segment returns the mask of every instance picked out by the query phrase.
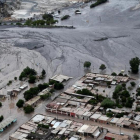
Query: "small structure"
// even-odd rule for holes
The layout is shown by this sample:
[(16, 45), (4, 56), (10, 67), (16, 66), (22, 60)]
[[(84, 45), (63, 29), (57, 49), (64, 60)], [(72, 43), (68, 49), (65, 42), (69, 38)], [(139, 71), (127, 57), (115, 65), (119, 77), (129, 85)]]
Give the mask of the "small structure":
[(11, 116), (10, 117), (4, 120), (0, 123), (0, 132), (2, 132), (13, 123), (17, 121), (17, 119), (15, 117)]
[(49, 79), (50, 81), (53, 80), (60, 83), (67, 81), (71, 78), (73, 77), (69, 77), (64, 75), (56, 75)]
[(25, 83), (24, 85), (22, 85), (19, 89), (23, 90), (27, 88), (28, 87)]
[(29, 105), (32, 106), (36, 106), (37, 104), (40, 100), (40, 96), (35, 96), (35, 97), (31, 99), (25, 103), (25, 106)]
[(125, 135), (120, 135), (112, 133), (107, 133), (104, 139), (109, 140), (113, 140), (111, 139), (118, 140), (129, 140), (129, 136)]

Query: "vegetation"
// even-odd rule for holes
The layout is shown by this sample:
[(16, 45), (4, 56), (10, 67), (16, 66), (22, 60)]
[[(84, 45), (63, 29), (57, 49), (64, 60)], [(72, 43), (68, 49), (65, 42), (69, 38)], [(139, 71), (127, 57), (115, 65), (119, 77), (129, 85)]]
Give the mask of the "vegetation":
[(12, 83), (11, 79), (7, 84), (8, 86), (12, 84)]
[(113, 108), (115, 105), (114, 101), (111, 100), (107, 98), (103, 100), (101, 104), (102, 107), (107, 108)]
[(2, 107), (2, 103), (0, 101), (0, 107)]
[(54, 89), (59, 90), (63, 89), (64, 87), (65, 86), (61, 83), (57, 82), (53, 80), (50, 80), (49, 85), (54, 85)]
[(123, 74), (121, 73), (119, 73), (118, 76), (123, 76)]
[(38, 123), (38, 128), (42, 128), (49, 129), (49, 125), (39, 124)]
[(36, 81), (36, 76), (32, 75), (30, 75), (29, 78), (28, 82), (31, 83), (35, 83)]
[(132, 73), (137, 74), (139, 70), (140, 59), (137, 57), (133, 58), (132, 58), (129, 63), (130, 63), (130, 66)]
[(17, 80), (17, 77), (14, 77), (14, 80)]
[(91, 66), (91, 62), (87, 61), (85, 61), (84, 66), (84, 67), (89, 68)]
[(66, 15), (62, 17), (61, 20), (65, 20), (70, 18), (70, 16), (68, 15)]
[(107, 67), (103, 64), (100, 64), (102, 65), (98, 68), (101, 70), (105, 70), (106, 68)]
[(47, 83), (43, 83), (45, 84), (40, 84), (38, 85), (39, 91), (41, 91), (49, 87), (49, 84)]
[(21, 99), (20, 98), (16, 104), (17, 107), (19, 108), (23, 107), (24, 103), (24, 100)]
[(133, 138), (135, 139), (133, 140), (138, 140), (140, 138), (139, 135), (138, 135), (134, 133)]
[(32, 76), (37, 75), (37, 73), (34, 69), (27, 67), (21, 72), (21, 73), (19, 77), (19, 80), (23, 80), (23, 78), (29, 78), (27, 77)]
[(4, 118), (2, 114), (0, 117), (0, 122), (2, 122)]
[(28, 114), (32, 112), (34, 112), (34, 108), (31, 106), (29, 105), (24, 107), (24, 112)]
[(131, 86), (134, 87), (136, 86), (136, 83), (134, 82), (130, 82)]
[(94, 94), (90, 91), (87, 89), (81, 89), (83, 90), (78, 90), (77, 93), (78, 94), (90, 96), (94, 96)]
[(46, 71), (43, 69), (41, 74), (43, 78), (46, 74)]
[(19, 22), (17, 22), (16, 25), (20, 26), (23, 25)]
[(48, 94), (41, 95), (40, 98), (43, 100), (47, 99), (52, 95), (48, 93)]
[(114, 72), (110, 75), (115, 76), (116, 76), (118, 75)]
[(111, 111), (106, 113), (107, 117), (111, 117), (109, 118), (113, 117), (113, 113)]
[(30, 89), (24, 92), (24, 97), (26, 101), (27, 101), (36, 96), (37, 96), (37, 95), (39, 92), (39, 88), (37, 87), (33, 87), (35, 88), (30, 88)]
[(107, 0), (96, 0), (98, 1), (90, 5), (90, 8), (93, 8), (103, 3), (107, 2)]

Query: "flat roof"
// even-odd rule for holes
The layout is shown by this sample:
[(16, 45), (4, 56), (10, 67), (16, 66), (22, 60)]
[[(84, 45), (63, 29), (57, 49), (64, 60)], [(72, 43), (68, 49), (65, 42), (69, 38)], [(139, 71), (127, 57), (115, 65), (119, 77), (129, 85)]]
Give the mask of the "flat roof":
[(99, 119), (97, 118), (101, 117), (101, 114), (95, 114), (97, 113), (93, 114), (90, 118), (95, 119)]
[(84, 124), (78, 131), (78, 132), (83, 133), (84, 133), (89, 126), (89, 125)]
[(68, 80), (73, 77), (69, 77), (64, 75), (56, 75), (51, 78), (49, 79), (57, 81), (61, 83), (65, 80), (67, 81)]
[(114, 138), (116, 140), (128, 140), (129, 137), (126, 135), (122, 136), (124, 135), (120, 135), (112, 133), (107, 133), (106, 136), (112, 138)]
[(97, 119), (101, 120), (106, 121), (110, 118), (109, 117), (102, 115), (104, 116), (102, 116), (99, 118)]
[(32, 121), (35, 122), (39, 122), (45, 119), (45, 116), (43, 115), (36, 115), (33, 119), (32, 117)]
[(33, 105), (35, 103), (39, 100), (40, 100), (40, 96), (35, 96), (35, 97), (26, 102), (25, 104), (29, 105)]
[(3, 131), (4, 128), (10, 124), (12, 123), (10, 122), (16, 122), (16, 118), (12, 116), (10, 116), (10, 117), (4, 120), (0, 123), (0, 131)]
[(114, 118), (109, 122), (111, 123), (115, 123), (120, 119), (118, 118)]

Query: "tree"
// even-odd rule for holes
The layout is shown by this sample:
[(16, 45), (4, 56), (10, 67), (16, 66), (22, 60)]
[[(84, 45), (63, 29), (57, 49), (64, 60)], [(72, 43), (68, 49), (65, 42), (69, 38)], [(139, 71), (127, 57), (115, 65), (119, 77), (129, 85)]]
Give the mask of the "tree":
[(29, 78), (28, 82), (31, 83), (35, 83), (36, 80), (36, 76), (32, 75), (29, 77)]
[(14, 77), (14, 80), (17, 80), (17, 77)]
[(0, 101), (0, 107), (2, 107), (2, 103)]
[(28, 105), (29, 106), (24, 107), (24, 112), (28, 114), (32, 112), (34, 112), (34, 108), (32, 106)]
[(134, 82), (130, 82), (131, 86), (134, 87), (135, 87), (136, 83)]
[(46, 72), (43, 68), (42, 73), (43, 78), (46, 74)]
[(113, 108), (115, 105), (114, 101), (111, 100), (107, 98), (103, 100), (101, 104), (102, 107), (107, 108)]
[(16, 104), (17, 107), (19, 108), (23, 107), (24, 103), (24, 100), (20, 99), (19, 100)]
[(85, 61), (84, 66), (84, 67), (89, 68), (91, 66), (91, 62), (87, 61)]
[(107, 67), (103, 64), (100, 64), (102, 65), (98, 68), (101, 70), (105, 70), (106, 68)]
[(0, 121), (1, 123), (4, 118), (2, 114), (0, 117)]
[(44, 84), (40, 84), (38, 85), (39, 91), (41, 91), (49, 87), (49, 84), (45, 83)]
[(115, 76), (116, 76), (118, 75), (114, 72), (110, 75)]
[(54, 89), (59, 90), (63, 89), (64, 87), (65, 86), (61, 83), (55, 83), (54, 85)]
[(137, 57), (133, 58), (132, 58), (129, 63), (130, 63), (130, 66), (132, 73), (137, 74), (139, 70), (140, 59)]
[(135, 133), (134, 132), (133, 138), (136, 140), (138, 140), (140, 138), (139, 135), (138, 135)]

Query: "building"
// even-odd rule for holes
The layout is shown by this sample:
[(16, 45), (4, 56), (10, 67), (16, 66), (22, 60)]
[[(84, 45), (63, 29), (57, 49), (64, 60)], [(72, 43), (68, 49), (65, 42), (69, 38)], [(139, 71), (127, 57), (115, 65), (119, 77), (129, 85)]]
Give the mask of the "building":
[(16, 122), (17, 120), (15, 117), (11, 116), (10, 117), (4, 120), (0, 123), (0, 132), (2, 132), (8, 127), (12, 124)]
[(117, 140), (129, 140), (130, 139), (129, 136), (125, 135), (121, 135), (112, 133), (107, 133), (104, 139), (109, 140), (114, 140), (112, 139)]
[(49, 79), (50, 81), (53, 80), (60, 83), (67, 81), (73, 77), (69, 77), (64, 75), (56, 75)]
[(40, 100), (40, 96), (35, 96), (35, 97), (26, 102), (25, 101), (25, 106), (29, 106), (28, 105), (35, 107)]

